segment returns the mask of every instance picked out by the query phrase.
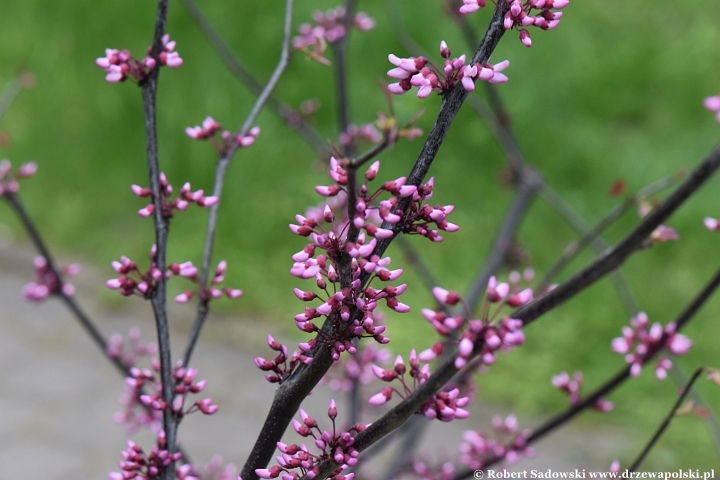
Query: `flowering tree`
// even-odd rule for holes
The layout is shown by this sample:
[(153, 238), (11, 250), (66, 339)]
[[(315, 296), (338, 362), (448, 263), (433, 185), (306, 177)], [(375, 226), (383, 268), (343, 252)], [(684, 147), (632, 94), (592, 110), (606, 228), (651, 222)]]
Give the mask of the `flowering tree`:
[[(720, 149), (714, 149), (687, 177), (663, 179), (632, 196), (581, 237), (537, 283), (533, 269), (510, 272), (506, 282), (500, 275), (522, 219), (535, 195), (544, 198), (577, 225), (577, 217), (525, 161), (516, 142), (496, 86), (512, 78), (510, 60), (490, 62), (494, 50), (508, 32), (516, 31), (523, 46), (531, 48), (533, 31), (556, 29), (569, 4), (568, 0), (463, 0), (462, 4), (448, 3), (454, 19), (475, 51), (455, 57), (446, 41), (440, 41), (437, 56), (411, 52), (406, 58), (387, 51), (390, 83), (383, 86), (389, 108), (374, 123), (357, 126), (350, 119), (348, 83), (348, 42), (351, 30), (372, 31), (376, 21), (358, 10), (354, 0), (327, 12), (318, 12), (293, 35), (293, 0), (286, 0), (281, 58), (264, 87), (257, 83), (231, 54), (191, 0), (180, 0), (233, 69), (258, 95), (242, 127), (230, 132), (209, 116), (200, 125), (184, 129), (188, 138), (210, 142), (217, 154), (214, 191), (193, 190), (187, 178), (177, 194), (161, 168), (156, 127), (157, 82), (163, 67), (178, 68), (184, 63), (165, 28), (169, 0), (159, 0), (152, 44), (141, 58), (125, 50), (108, 49), (96, 61), (109, 83), (135, 83), (140, 89), (144, 111), (149, 186), (131, 185), (132, 193), (149, 201), (137, 214), (153, 222), (155, 237), (147, 266), (124, 256), (111, 264), (117, 274), (106, 287), (151, 301), (158, 343), (143, 344), (136, 331), (126, 340), (115, 334), (108, 341), (74, 299), (74, 287), (65, 279), (78, 271), (77, 265), (58, 266), (19, 198), (19, 182), (37, 172), (34, 163), (14, 169), (8, 160), (0, 164), (0, 193), (19, 216), (39, 252), (34, 266), (38, 277), (22, 291), (26, 299), (39, 302), (54, 295), (64, 302), (125, 379), (124, 411), (115, 418), (133, 428), (150, 427), (157, 440), (148, 450), (130, 440), (113, 479), (231, 478), (234, 474), (214, 464), (205, 472), (191, 464), (180, 442), (181, 420), (190, 413), (215, 414), (219, 409), (210, 398), (194, 397), (207, 386), (191, 365), (192, 354), (214, 299), (239, 299), (244, 292), (224, 282), (228, 263), (212, 261), (226, 172), (237, 153), (252, 147), (262, 132), (255, 124), (261, 109), (268, 106), (316, 148), (329, 174), (329, 183), (314, 187), (321, 203), (299, 211), (289, 230), (308, 241), (293, 257), (290, 272), (299, 282), (293, 293), (304, 306), (293, 322), (308, 337), (294, 350), (267, 335), (271, 358), (255, 358), (255, 364), (277, 388), (264, 424), (238, 478), (322, 478), (349, 479), (371, 465), (372, 446), (388, 435), (411, 437), (403, 424), (466, 419), (473, 394), (473, 373), (491, 370), (500, 355), (525, 344), (524, 328), (606, 276), (613, 274), (633, 253), (679, 237), (665, 222), (720, 167)], [(415, 234), (435, 244), (461, 228), (450, 220), (454, 207), (434, 197), (435, 179), (428, 174), (455, 118), (464, 103), (474, 104), (496, 133), (506, 155), (517, 194), (501, 226), (488, 259), (464, 295), (441, 287), (403, 238)], [(385, 475), (435, 479), (469, 478), (477, 471), (533, 454), (531, 445), (585, 409), (613, 410), (607, 395), (650, 363), (661, 381), (672, 367), (671, 357), (684, 355), (694, 343), (680, 332), (720, 284), (719, 271), (674, 320), (662, 325), (631, 305), (631, 322), (611, 344), (612, 351), (624, 356), (627, 366), (590, 394), (581, 394), (582, 374), (558, 373), (551, 384), (568, 395), (570, 408), (534, 429), (520, 429), (515, 415), (493, 421), (496, 437), (468, 429), (459, 448), (458, 463), (430, 464), (412, 456), (412, 441), (406, 440), (398, 462)], [(278, 102), (272, 95), (292, 56), (302, 55), (333, 68), (337, 92), (338, 140), (325, 143), (307, 117), (316, 108), (309, 102), (298, 112)], [(391, 243), (398, 243), (414, 261), (437, 304), (420, 312), (438, 336), (430, 348), (397, 353), (393, 362), (387, 350), (386, 313), (410, 314), (411, 307), (399, 300), (408, 287), (400, 279), (404, 272), (385, 254)], [(171, 220), (193, 204), (209, 210), (202, 264), (168, 261)], [(196, 302), (196, 318), (182, 354), (170, 352), (167, 282), (188, 279), (193, 286), (173, 298), (178, 303)], [(421, 100), (435, 93), (443, 99), (431, 130), (425, 135), (416, 125), (416, 118), (403, 122), (394, 114), (392, 97), (409, 93)], [(339, 412), (334, 400), (327, 409), (328, 421), (316, 420), (299, 407), (323, 378), (350, 395), (350, 412)], [(422, 138), (423, 145), (406, 176), (384, 179), (379, 158), (396, 144)], [(637, 205), (642, 218), (615, 246), (604, 246), (599, 234), (626, 210)], [(703, 374), (718, 384), (720, 373), (699, 365), (663, 424), (629, 469), (635, 470), (682, 405), (693, 384)], [(554, 277), (582, 248), (599, 244), (600, 256), (566, 280), (555, 284)], [(492, 9), (487, 27), (480, 41), (466, 17)], [(283, 436), (290, 425), (307, 443), (282, 443)], [(489, 105), (469, 96), (482, 84), (489, 90)], [(675, 190), (662, 201), (653, 204), (645, 199), (672, 185)], [(706, 97), (704, 107), (720, 116), (720, 96)], [(374, 378), (380, 383), (365, 399), (361, 386)], [(720, 221), (707, 217), (704, 222), (708, 230), (719, 230)], [(151, 368), (141, 368), (136, 361), (149, 355)], [(382, 415), (362, 405), (389, 407)], [(621, 293), (627, 288), (616, 272), (615, 282)], [(620, 195), (625, 185), (617, 183), (612, 193)], [(361, 142), (372, 143), (365, 152), (358, 148)]]

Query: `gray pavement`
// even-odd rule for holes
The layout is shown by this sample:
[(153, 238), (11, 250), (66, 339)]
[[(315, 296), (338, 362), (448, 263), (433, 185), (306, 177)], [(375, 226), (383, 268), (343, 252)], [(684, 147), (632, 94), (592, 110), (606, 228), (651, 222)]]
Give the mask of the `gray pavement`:
[[(0, 480), (44, 480), (105, 479), (110, 471), (116, 470), (120, 451), (124, 449), (127, 437), (122, 427), (113, 424), (112, 414), (120, 410), (118, 399), (123, 389), (122, 379), (85, 335), (76, 320), (56, 301), (51, 299), (39, 305), (26, 302), (20, 296), (22, 286), (34, 278), (31, 261), (34, 254), (27, 248), (0, 244)], [(214, 416), (189, 415), (180, 427), (181, 442), (197, 464), (205, 465), (215, 453), (222, 455), (226, 461), (241, 465), (249, 452), (271, 402), (274, 388), (253, 365), (254, 356), (269, 354), (263, 340), (271, 323), (251, 319), (213, 316), (191, 362), (209, 382), (206, 392), (221, 408)], [(604, 469), (622, 450), (622, 433), (609, 428), (593, 430), (591, 442), (587, 432), (570, 427), (537, 445), (537, 457), (523, 462), (528, 467), (571, 471), (574, 467)], [(126, 335), (131, 326), (140, 325), (145, 339), (153, 338), (151, 309), (141, 299), (129, 298), (119, 310), (95, 301), (110, 271), (101, 273), (86, 270), (75, 279), (78, 298), (106, 335), (116, 332)], [(471, 419), (443, 424), (436, 422), (424, 437), (422, 451), (434, 458), (442, 448), (452, 452), (460, 441), (461, 430), (488, 426), (492, 415), (501, 409), (476, 405)], [(192, 309), (188, 307), (173, 307), (171, 314), (174, 353), (180, 351), (191, 321)], [(319, 387), (306, 402), (306, 409), (322, 422), (331, 392)], [(131, 436), (136, 442), (150, 449), (151, 437), (145, 432)], [(384, 462), (393, 455), (385, 448), (385, 458)], [(292, 431), (286, 439), (298, 441)]]

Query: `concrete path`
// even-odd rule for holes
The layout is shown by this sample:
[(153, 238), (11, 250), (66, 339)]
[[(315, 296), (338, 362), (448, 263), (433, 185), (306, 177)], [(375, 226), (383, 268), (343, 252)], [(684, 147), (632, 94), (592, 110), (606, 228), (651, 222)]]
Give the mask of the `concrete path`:
[[(26, 302), (20, 296), (22, 286), (33, 279), (32, 262), (33, 252), (26, 248), (0, 245), (0, 480), (50, 480), (105, 479), (109, 471), (115, 470), (127, 438), (122, 428), (113, 423), (112, 414), (120, 410), (118, 399), (123, 389), (122, 379), (85, 335), (76, 320), (57, 301), (49, 300), (39, 305)], [(196, 350), (193, 364), (209, 382), (206, 391), (221, 408), (214, 416), (189, 415), (180, 427), (181, 442), (197, 464), (204, 465), (217, 453), (229, 461), (241, 465), (248, 454), (268, 410), (274, 388), (253, 365), (254, 356), (269, 354), (263, 340), (271, 323), (238, 318), (220, 318), (213, 316)], [(585, 432), (570, 428), (552, 436), (537, 446), (538, 455), (522, 464), (531, 468), (552, 468), (556, 470), (571, 470), (578, 466), (603, 470), (621, 449), (621, 433), (610, 429), (594, 430), (592, 443)], [(106, 335), (116, 332), (126, 335), (132, 326), (140, 325), (145, 339), (153, 339), (152, 316), (149, 304), (135, 298), (127, 299), (122, 310), (112, 310), (93, 301), (108, 275), (85, 270), (75, 281), (80, 301)], [(453, 452), (459, 442), (462, 430), (487, 427), (497, 408), (475, 407), (471, 419), (444, 424), (436, 421), (424, 438), (424, 450), (432, 458), (443, 449)], [(174, 353), (182, 349), (193, 311), (189, 307), (172, 309)], [(320, 387), (306, 402), (306, 409), (322, 422), (331, 393)], [(149, 449), (152, 438), (145, 433), (132, 436), (136, 442)], [(300, 439), (291, 431), (287, 439), (294, 442)]]

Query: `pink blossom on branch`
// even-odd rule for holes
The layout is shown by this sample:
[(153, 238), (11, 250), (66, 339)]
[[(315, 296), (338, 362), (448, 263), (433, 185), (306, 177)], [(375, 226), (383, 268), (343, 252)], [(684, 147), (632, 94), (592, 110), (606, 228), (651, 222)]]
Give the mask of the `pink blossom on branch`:
[[(630, 375), (635, 377), (640, 374), (643, 366), (649, 358), (661, 349), (666, 347), (673, 355), (682, 356), (692, 347), (692, 341), (685, 336), (676, 332), (676, 326), (674, 322), (668, 324), (664, 327), (656, 322), (651, 325), (647, 315), (643, 312), (630, 319), (630, 326), (623, 327), (622, 336), (614, 339), (611, 344), (612, 351), (625, 356), (626, 363), (631, 364)], [(672, 366), (672, 362), (666, 357), (661, 357), (655, 368), (656, 377), (664, 381), (668, 369)]]
[[(569, 0), (500, 0), (500, 5), (494, 0), (490, 0), (504, 11), (504, 26), (506, 30), (517, 28), (520, 32), (520, 41), (529, 48), (532, 44), (530, 34), (526, 28), (533, 26), (545, 30), (550, 30), (557, 27), (563, 14), (554, 10), (561, 10), (569, 4)], [(458, 11), (463, 14), (472, 14), (486, 6), (486, 0), (463, 0), (463, 4)]]
[(720, 94), (718, 95), (705, 98), (703, 103), (706, 109), (716, 114), (716, 119), (720, 124)]
[(20, 187), (19, 180), (33, 176), (37, 171), (37, 164), (33, 162), (28, 162), (21, 165), (15, 170), (13, 170), (12, 164), (8, 159), (0, 160), (0, 195), (11, 194), (17, 193)]
[(359, 453), (354, 447), (354, 436), (365, 429), (367, 425), (357, 424), (344, 431), (337, 430), (335, 421), (338, 413), (335, 401), (331, 399), (327, 414), (332, 423), (332, 430), (323, 430), (319, 427), (318, 422), (302, 409), (299, 410), (300, 420), (293, 420), (292, 425), (296, 432), (303, 437), (309, 438), (320, 453), (312, 453), (306, 444), (286, 444), (282, 442), (276, 443), (281, 455), (277, 457), (278, 465), (267, 468), (255, 470), (256, 475), (264, 479), (276, 478), (282, 475), (283, 480), (296, 479), (306, 475), (310, 478), (315, 478), (319, 472), (319, 465), (327, 460), (332, 460), (340, 465), (326, 477), (333, 480), (350, 480), (354, 479), (354, 473), (343, 474), (347, 469), (357, 464)]
[[(171, 218), (176, 211), (182, 211), (186, 210), (190, 203), (194, 203), (201, 207), (210, 207), (219, 201), (218, 197), (214, 196), (205, 196), (203, 189), (192, 192), (190, 183), (186, 182), (181, 189), (179, 195), (174, 199), (172, 199), (173, 187), (168, 181), (164, 172), (160, 172), (160, 187), (162, 215), (166, 218)], [(132, 184), (131, 189), (135, 195), (143, 198), (148, 197), (152, 197), (151, 189)], [(155, 205), (151, 202), (145, 207), (139, 210), (138, 213), (141, 217), (149, 217), (153, 215), (155, 210)]]
[[(307, 333), (319, 332), (319, 328), (312, 320), (322, 317), (328, 318), (333, 325), (332, 332), (322, 332), (320, 341), (332, 346), (333, 356), (336, 362), (344, 351), (355, 353), (352, 338), (365, 336), (372, 337), (381, 344), (390, 341), (383, 335), (385, 327), (377, 324), (375, 310), (381, 301), (397, 313), (406, 313), (411, 309), (396, 298), (404, 293), (407, 285), (370, 286), (374, 282), (389, 282), (398, 279), (403, 273), (402, 269), (389, 270), (390, 257), (381, 258), (373, 253), (377, 244), (377, 238), (390, 238), (395, 232), (376, 226), (382, 222), (393, 224), (398, 232), (422, 235), (436, 242), (442, 241), (439, 231), (455, 232), (459, 227), (447, 221), (447, 216), (453, 209), (451, 205), (432, 207), (424, 202), (432, 197), (434, 180), (419, 186), (407, 185), (405, 176), (384, 183), (374, 191), (368, 186), (377, 176), (381, 163), (373, 162), (364, 174), (365, 182), (356, 188), (354, 217), (351, 224), (358, 233), (352, 242), (347, 237), (351, 225), (345, 206), (347, 200), (348, 174), (344, 161), (331, 157), (329, 174), (333, 181), (333, 185), (316, 187), (316, 193), (329, 198), (324, 207), (296, 216), (297, 223), (289, 225), (291, 231), (299, 236), (312, 238), (312, 242), (292, 256), (294, 263), (290, 274), (302, 279), (314, 279), (320, 293), (307, 292), (296, 290), (296, 297), (305, 302), (319, 301), (320, 305), (309, 307), (295, 317), (296, 327)], [(338, 260), (347, 255), (350, 259), (351, 286), (343, 288), (340, 283)], [(398, 208), (399, 198), (412, 199), (408, 212)], [(370, 275), (365, 287), (361, 289), (361, 277)], [(378, 200), (384, 194), (393, 195), (388, 200)], [(351, 316), (352, 310), (358, 313)]]
[(460, 446), (460, 461), (472, 469), (477, 470), (482, 469), (490, 463), (502, 459), (511, 464), (516, 462), (523, 456), (530, 457), (535, 454), (534, 450), (526, 445), (530, 434), (530, 430), (518, 431), (518, 423), (514, 414), (503, 419), (497, 415), (493, 420), (494, 438), (481, 432), (468, 430), (463, 433), (463, 442)]
[(176, 42), (170, 40), (170, 36), (166, 34), (162, 39), (163, 49), (159, 54), (157, 60), (151, 57), (151, 47), (149, 47), (146, 56), (140, 60), (133, 57), (128, 50), (105, 49), (105, 57), (97, 58), (95, 64), (106, 72), (106, 80), (110, 83), (115, 83), (124, 81), (130, 78), (139, 83), (143, 81), (151, 71), (152, 71), (159, 65), (161, 66), (166, 65), (171, 68), (177, 68), (181, 66), (183, 61), (175, 50)]
[(460, 82), (467, 91), (474, 91), (476, 80), (488, 81), (490, 83), (503, 83), (509, 80), (502, 72), (510, 63), (506, 60), (495, 65), (489, 63), (483, 64), (478, 63), (471, 65), (466, 64), (466, 56), (462, 55), (457, 58), (450, 58), (451, 51), (443, 40), (440, 45), (440, 53), (445, 60), (442, 68), (438, 68), (431, 62), (423, 57), (400, 58), (390, 53), (388, 60), (397, 67), (387, 71), (388, 76), (400, 81), (387, 86), (390, 92), (396, 94), (402, 94), (416, 87), (418, 98), (424, 98), (434, 91), (441, 94), (451, 90)]
[[(330, 63), (328, 59), (324, 57), (327, 43), (334, 43), (345, 37), (347, 33), (345, 28), (346, 12), (342, 5), (324, 12), (315, 11), (313, 15), (314, 24), (306, 23), (301, 24), (299, 28), (299, 35), (292, 39), (292, 45), (295, 49), (303, 52), (311, 59), (326, 64)], [(368, 31), (375, 27), (376, 21), (363, 12), (357, 12), (350, 25), (361, 31)]]
[[(222, 126), (211, 117), (206, 117), (201, 126), (188, 127), (184, 130), (190, 138), (198, 140), (209, 140), (220, 155), (226, 154), (230, 148), (234, 145), (241, 148), (248, 147), (254, 143), (260, 132), (260, 128), (256, 126), (250, 129), (248, 133), (244, 135), (235, 135), (227, 130), (222, 131)], [(218, 139), (218, 132), (220, 134)]]
[[(40, 302), (52, 295), (72, 296), (75, 292), (75, 286), (68, 282), (61, 283), (60, 280), (51, 269), (45, 257), (41, 256), (36, 256), (33, 263), (36, 274), (36, 280), (24, 286), (22, 292), (22, 296), (27, 300), (34, 302)], [(81, 269), (80, 265), (75, 263), (62, 268), (60, 272), (66, 276), (73, 276), (79, 273)]]
[[(572, 378), (565, 372), (559, 374), (552, 377), (552, 384), (559, 390), (566, 393), (568, 395), (570, 404), (575, 405), (581, 402), (582, 398), (580, 392), (582, 386), (583, 378), (581, 372), (575, 372)], [(594, 409), (603, 412), (608, 412), (614, 409), (614, 404), (601, 397), (597, 400), (593, 406)]]

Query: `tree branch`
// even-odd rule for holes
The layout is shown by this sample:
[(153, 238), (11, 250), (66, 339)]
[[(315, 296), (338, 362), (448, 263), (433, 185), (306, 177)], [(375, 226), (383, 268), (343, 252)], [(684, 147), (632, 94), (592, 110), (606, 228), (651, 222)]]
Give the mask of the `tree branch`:
[[(215, 235), (223, 185), (228, 166), (239, 148), (237, 143), (233, 142), (232, 146), (219, 159), (216, 166), (215, 181), (213, 193), (220, 200), (210, 208), (206, 238), (203, 255), (200, 283), (200, 297), (195, 320), (190, 333), (183, 358), (183, 365), (187, 366), (209, 310), (208, 304), (210, 300), (206, 293)], [(279, 62), (265, 87), (264, 87), (242, 126), (234, 137), (244, 137), (250, 130), (260, 112), (270, 97), (271, 93), (276, 86), (289, 63), (290, 53), (289, 49), (292, 21), (292, 14), (293, 0), (286, 0), (286, 7), (284, 21), (284, 34)]]

